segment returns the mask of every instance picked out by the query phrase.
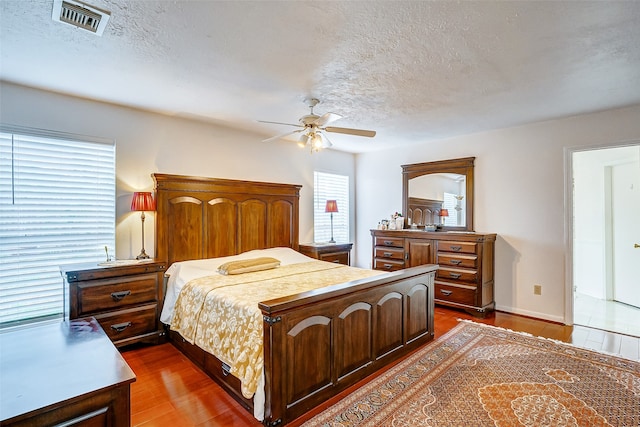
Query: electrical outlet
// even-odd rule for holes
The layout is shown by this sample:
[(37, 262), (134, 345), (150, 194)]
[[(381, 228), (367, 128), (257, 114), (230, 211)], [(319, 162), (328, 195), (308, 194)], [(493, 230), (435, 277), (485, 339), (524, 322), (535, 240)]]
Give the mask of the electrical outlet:
[(534, 287), (533, 291), (534, 295), (542, 295), (542, 286), (538, 284), (537, 283)]

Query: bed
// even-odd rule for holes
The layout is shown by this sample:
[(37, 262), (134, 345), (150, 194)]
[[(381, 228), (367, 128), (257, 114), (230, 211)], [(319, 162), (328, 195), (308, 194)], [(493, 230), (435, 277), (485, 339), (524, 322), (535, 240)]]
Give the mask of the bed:
[[(267, 426), (284, 425), (383, 367), (395, 361), (433, 338), (433, 283), (436, 266), (428, 265), (388, 273), (337, 265), (312, 259), (298, 253), (299, 185), (282, 184), (160, 174), (153, 174), (156, 196), (156, 258), (167, 261), (169, 267), (161, 321), (166, 324), (170, 341)], [(202, 294), (197, 316), (210, 315), (209, 304), (225, 305), (211, 289), (222, 288), (234, 298), (244, 293), (233, 289), (241, 282), (280, 284), (285, 281), (295, 287), (312, 281), (311, 276), (328, 282), (261, 300), (262, 284), (256, 285), (249, 294), (254, 295), (258, 319), (259, 327), (253, 328), (262, 333), (261, 366), (252, 369), (257, 371), (255, 392), (243, 374), (226, 354), (216, 356), (197, 335), (212, 336), (205, 326), (190, 330), (195, 321), (184, 319), (193, 303), (183, 304), (185, 289), (194, 289), (195, 295)], [(222, 264), (265, 257), (280, 261), (277, 267), (222, 278), (217, 269)], [(179, 320), (175, 321), (176, 306), (181, 306)], [(207, 291), (202, 293), (196, 286), (204, 286)], [(293, 274), (311, 275), (301, 279)]]

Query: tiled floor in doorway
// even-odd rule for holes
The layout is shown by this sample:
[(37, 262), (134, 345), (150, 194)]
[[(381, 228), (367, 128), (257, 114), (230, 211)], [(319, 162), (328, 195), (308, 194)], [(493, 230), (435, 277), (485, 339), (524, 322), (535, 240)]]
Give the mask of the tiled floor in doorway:
[(576, 293), (574, 301), (574, 324), (640, 337), (640, 309), (632, 306), (612, 301), (603, 300), (582, 294)]

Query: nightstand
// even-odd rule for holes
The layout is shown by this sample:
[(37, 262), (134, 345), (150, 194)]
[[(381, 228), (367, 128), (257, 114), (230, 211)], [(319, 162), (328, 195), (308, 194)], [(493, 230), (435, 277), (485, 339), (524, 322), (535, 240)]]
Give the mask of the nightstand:
[(61, 322), (37, 324), (0, 333), (0, 346), (2, 353), (0, 360), (0, 426), (103, 426), (126, 427), (131, 424), (130, 397), (130, 385), (137, 379), (134, 373), (94, 318), (87, 318)]
[(350, 265), (350, 254), (353, 244), (351, 243), (311, 243), (307, 244), (299, 244), (299, 251), (305, 255), (314, 258), (325, 261)]
[(117, 347), (140, 342), (158, 343), (164, 334), (159, 318), (164, 297), (163, 288), (163, 277), (166, 266), (165, 262), (149, 261), (123, 260), (105, 265), (85, 264), (60, 266), (65, 285), (64, 298), (64, 311), (65, 319), (73, 319), (92, 316), (99, 322), (107, 335)]

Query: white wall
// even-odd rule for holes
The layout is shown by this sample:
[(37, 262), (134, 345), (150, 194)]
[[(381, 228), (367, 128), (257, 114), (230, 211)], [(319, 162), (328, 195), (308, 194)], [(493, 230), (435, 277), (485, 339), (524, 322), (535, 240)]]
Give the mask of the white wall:
[[(85, 100), (0, 82), (0, 122), (6, 124), (108, 138), (116, 141), (117, 210), (116, 215), (116, 256), (123, 259), (135, 257), (141, 250), (141, 235), (140, 214), (129, 211), (133, 191), (153, 191), (152, 172), (233, 179), (302, 184), (300, 204), (300, 242), (313, 242), (313, 170), (349, 175), (354, 187), (354, 155), (328, 150), (313, 154), (291, 142), (261, 143), (265, 136), (244, 132), (213, 124), (145, 112), (138, 110)], [(145, 249), (152, 257), (154, 253), (154, 214), (147, 214), (145, 225)], [(355, 212), (355, 201), (352, 200), (351, 212)]]
[[(562, 322), (565, 314), (565, 157), (565, 148), (610, 145), (640, 138), (640, 106), (626, 108), (460, 137), (398, 149), (356, 155), (357, 252), (356, 264), (367, 268), (371, 263), (371, 231), (379, 220), (400, 209), (402, 192), (401, 165), (406, 164), (475, 156), (475, 204), (474, 219), (476, 231), (497, 233), (496, 250), (495, 296), (497, 309)], [(533, 284), (542, 284), (542, 296), (533, 295)]]

